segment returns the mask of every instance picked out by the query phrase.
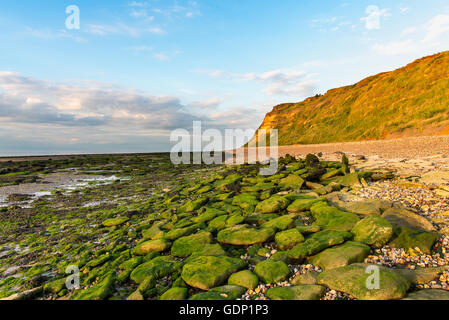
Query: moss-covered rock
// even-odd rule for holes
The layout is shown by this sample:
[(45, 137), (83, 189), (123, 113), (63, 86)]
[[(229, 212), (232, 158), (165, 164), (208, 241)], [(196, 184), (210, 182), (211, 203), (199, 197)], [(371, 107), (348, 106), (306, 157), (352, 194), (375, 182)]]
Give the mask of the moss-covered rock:
[(430, 254), (432, 248), (435, 243), (440, 237), (438, 234), (434, 233), (420, 232), (412, 230), (408, 228), (399, 228), (396, 232), (396, 238), (390, 242), (390, 246), (396, 248), (402, 248), (406, 250), (414, 250), (417, 248), (423, 253)]
[(144, 242), (138, 245), (133, 251), (134, 254), (142, 256), (152, 252), (161, 252), (165, 251), (169, 249), (171, 245), (171, 242), (167, 240), (161, 239), (157, 239), (159, 240), (152, 240)]
[(254, 271), (259, 278), (262, 282), (270, 284), (274, 284), (283, 281), (288, 277), (290, 273), (290, 269), (288, 268), (287, 264), (281, 261), (275, 261), (270, 259), (261, 262), (256, 265)]
[(223, 257), (205, 256), (200, 256), (198, 257), (193, 257), (184, 265), (182, 273), (182, 279), (190, 286), (204, 290), (208, 290), (224, 283), (232, 273), (234, 273), (244, 268), (246, 264), (243, 260), (224, 256)]
[(318, 226), (323, 230), (351, 231), (355, 225), (360, 219), (357, 215), (352, 213), (346, 212), (330, 206), (324, 203), (320, 202), (312, 206), (311, 209), (312, 214), (315, 219), (314, 225)]
[(52, 281), (47, 283), (43, 286), (43, 291), (51, 293), (56, 294), (63, 290), (66, 286), (66, 279), (64, 278), (62, 279), (60, 279)]
[[(408, 280), (391, 269), (379, 265), (365, 264), (354, 264), (347, 266), (325, 271), (318, 276), (318, 283), (328, 286), (331, 289), (347, 293), (360, 300), (394, 300), (403, 298), (406, 294), (410, 286), (410, 284)], [(376, 273), (379, 276), (376, 284)]]
[(140, 265), (133, 270), (130, 276), (131, 280), (139, 284), (149, 277), (153, 277), (154, 279), (158, 279), (172, 274), (175, 272), (180, 270), (182, 266), (182, 263), (170, 257), (164, 256), (160, 256), (162, 257), (157, 257), (147, 262)]
[(282, 188), (290, 189), (294, 189), (296, 190), (301, 189), (305, 182), (303, 178), (296, 174), (291, 174), (288, 176), (280, 180), (279, 185)]
[(101, 282), (88, 289), (84, 290), (78, 291), (70, 298), (73, 300), (105, 300), (108, 296), (112, 295), (112, 289), (115, 281), (115, 277), (113, 273), (109, 273)]
[(178, 212), (182, 213), (183, 212), (191, 212), (195, 211), (199, 209), (208, 202), (208, 198), (202, 198), (192, 201), (190, 201), (186, 203), (178, 208)]
[(224, 300), (236, 300), (241, 298), (246, 291), (246, 288), (238, 286), (232, 285), (227, 285), (220, 287), (214, 288), (206, 292), (200, 293), (192, 296), (189, 300), (197, 300), (202, 301), (211, 300), (215, 301)]
[(416, 300), (414, 301), (421, 300), (440, 301), (444, 301), (449, 300), (449, 291), (445, 290), (437, 289), (426, 289), (424, 290), (420, 290), (409, 294), (406, 298), (402, 299), (403, 300)]
[(256, 288), (258, 285), (259, 281), (258, 277), (254, 273), (249, 270), (245, 270), (232, 274), (228, 280), (228, 284), (243, 287), (249, 290)]
[(220, 231), (217, 236), (217, 240), (221, 243), (240, 246), (246, 246), (265, 242), (272, 238), (275, 234), (275, 228), (260, 228), (262, 229), (251, 228), (246, 225), (238, 225), (233, 227)]
[(354, 237), (354, 241), (362, 242), (373, 246), (380, 247), (388, 243), (393, 235), (393, 226), (386, 220), (376, 215), (372, 215), (363, 219), (356, 224), (352, 230)]
[(312, 206), (319, 202), (324, 202), (326, 201), (321, 198), (317, 198), (319, 199), (298, 199), (288, 206), (287, 211), (291, 213), (299, 213), (310, 210)]
[(264, 228), (275, 228), (278, 230), (285, 230), (291, 228), (294, 224), (294, 222), (293, 215), (283, 215), (285, 216), (278, 217), (274, 219), (268, 221), (264, 223), (261, 227)]
[(226, 215), (226, 212), (215, 208), (207, 208), (205, 212), (200, 215), (196, 217), (192, 218), (192, 221), (196, 223), (201, 223), (208, 222), (214, 219), (215, 217), (223, 215)]
[(267, 291), (265, 295), (271, 300), (286, 300), (290, 301), (297, 300), (320, 300), (324, 294), (326, 290), (324, 286), (318, 285), (300, 285), (298, 286), (284, 287), (280, 287), (272, 288)]
[(179, 257), (186, 257), (197, 251), (199, 251), (206, 245), (211, 243), (212, 239), (212, 234), (208, 232), (202, 232), (185, 237), (180, 238), (175, 241), (172, 246), (171, 251), (172, 256)]
[(333, 248), (327, 249), (316, 255), (308, 259), (308, 262), (316, 266), (319, 266), (321, 269), (326, 270), (342, 267), (350, 264), (363, 262), (368, 255), (370, 250), (370, 247), (362, 243), (356, 242), (348, 242), (344, 244)]
[(342, 231), (328, 230), (330, 231), (322, 231), (314, 234), (308, 237), (304, 242), (297, 245), (289, 251), (289, 259), (297, 261), (301, 261), (303, 259), (308, 256), (314, 255), (329, 247), (341, 244), (353, 237), (351, 233)]
[(275, 213), (279, 212), (284, 209), (289, 205), (290, 201), (282, 196), (274, 195), (268, 199), (261, 202), (257, 205), (256, 209), (255, 209), (257, 213), (267, 214), (268, 213)]
[(425, 232), (436, 232), (435, 228), (430, 221), (423, 217), (402, 207), (396, 206), (392, 208), (385, 211), (382, 215), (383, 218), (387, 220), (393, 225), (394, 229), (404, 228), (408, 228), (414, 230)]
[(302, 234), (296, 229), (291, 229), (286, 231), (280, 232), (275, 235), (275, 240), (277, 245), (280, 250), (290, 250), (296, 245), (302, 242), (305, 240)]
[(292, 284), (295, 285), (312, 285), (317, 284), (317, 280), (319, 273), (315, 271), (311, 271), (303, 274), (300, 274), (294, 277), (291, 281)]
[(259, 203), (256, 196), (247, 193), (243, 193), (245, 194), (238, 195), (234, 197), (232, 201), (232, 205), (240, 207), (243, 210), (247, 213), (253, 213), (256, 207)]
[(168, 290), (163, 294), (161, 295), (160, 300), (186, 300), (188, 297), (188, 290), (187, 288), (179, 287), (175, 287)]
[(112, 227), (121, 225), (129, 221), (129, 218), (126, 216), (121, 216), (119, 217), (106, 220), (101, 224), (106, 227)]

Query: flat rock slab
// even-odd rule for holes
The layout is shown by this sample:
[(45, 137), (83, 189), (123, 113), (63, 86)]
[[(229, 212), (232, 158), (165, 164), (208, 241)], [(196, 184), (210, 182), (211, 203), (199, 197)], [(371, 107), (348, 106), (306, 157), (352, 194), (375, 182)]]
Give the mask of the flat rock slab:
[(297, 300), (319, 300), (324, 295), (325, 291), (325, 287), (318, 285), (298, 285), (300, 286), (283, 287), (279, 287), (273, 288), (268, 290), (265, 295), (271, 300), (290, 300), (288, 301)]
[(337, 247), (324, 250), (324, 251), (308, 259), (308, 262), (325, 270), (333, 269), (349, 265), (350, 264), (363, 262), (368, 255), (370, 250), (370, 247), (362, 243), (356, 242), (349, 242)]
[(246, 266), (246, 264), (243, 260), (235, 258), (227, 257), (201, 256), (192, 258), (184, 265), (181, 277), (186, 283), (192, 287), (204, 290), (208, 290), (222, 284), (227, 281), (230, 275), (240, 270)]
[(430, 232), (436, 232), (435, 226), (425, 218), (413, 212), (409, 211), (404, 208), (400, 207), (394, 207), (387, 210), (383, 213), (382, 217), (387, 220), (392, 224), (394, 228), (404, 227), (419, 231)]
[(438, 301), (449, 300), (449, 291), (436, 289), (425, 289), (427, 290), (422, 290), (415, 292), (409, 294), (406, 298), (402, 299), (403, 300), (429, 300)]
[(406, 278), (390, 269), (379, 265), (369, 264), (355, 264), (326, 271), (320, 274), (317, 279), (319, 284), (325, 285), (334, 290), (343, 292), (349, 294), (359, 300), (395, 300), (403, 298), (410, 287), (410, 283)]

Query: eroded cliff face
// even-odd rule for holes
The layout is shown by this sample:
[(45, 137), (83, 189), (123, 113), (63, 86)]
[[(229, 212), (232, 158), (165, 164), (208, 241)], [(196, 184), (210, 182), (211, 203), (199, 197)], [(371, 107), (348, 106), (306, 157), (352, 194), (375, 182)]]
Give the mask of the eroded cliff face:
[(330, 90), (324, 95), (309, 98), (299, 103), (289, 103), (276, 106), (273, 111), (267, 114), (260, 128), (268, 130), (279, 129), (279, 145), (308, 144), (368, 140), (413, 136), (449, 134), (449, 52), (444, 52), (435, 55), (422, 58), (404, 67), (391, 72), (382, 73), (365, 79), (353, 85)]

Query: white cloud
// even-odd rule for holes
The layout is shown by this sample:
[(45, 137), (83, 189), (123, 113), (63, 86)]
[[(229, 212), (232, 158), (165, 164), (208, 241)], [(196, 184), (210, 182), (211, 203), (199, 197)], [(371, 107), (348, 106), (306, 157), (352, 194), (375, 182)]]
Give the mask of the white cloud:
[(371, 30), (379, 29), (382, 27), (381, 26), (380, 22), (382, 17), (388, 17), (390, 16), (389, 9), (381, 9), (377, 6), (375, 5), (371, 5), (366, 8), (366, 14), (368, 14), (368, 16), (361, 18), (361, 21), (364, 21), (366, 29)]
[(372, 47), (373, 50), (379, 54), (384, 55), (398, 55), (412, 53), (417, 51), (418, 47), (411, 39), (403, 41), (391, 42), (384, 44), (374, 44)]
[(400, 10), (401, 13), (405, 13), (409, 11), (409, 8), (407, 7), (401, 7)]
[(441, 36), (449, 32), (449, 15), (442, 14), (434, 17), (428, 24), (425, 28), (426, 30), (426, 35), (424, 39), (424, 42), (428, 43), (438, 41)]
[(248, 81), (255, 81), (265, 85), (264, 92), (270, 95), (278, 95), (289, 96), (299, 98), (307, 97), (313, 95), (314, 90), (317, 82), (314, 78), (315, 75), (309, 74), (303, 71), (275, 70), (270, 71), (258, 74), (253, 72), (247, 73), (231, 73), (220, 70), (198, 70), (193, 71), (200, 74), (205, 74), (211, 77), (218, 78), (222, 78), (231, 80)]
[(189, 103), (189, 107), (197, 108), (202, 109), (214, 109), (218, 107), (223, 101), (221, 98), (215, 97), (202, 101), (197, 101), (190, 104)]

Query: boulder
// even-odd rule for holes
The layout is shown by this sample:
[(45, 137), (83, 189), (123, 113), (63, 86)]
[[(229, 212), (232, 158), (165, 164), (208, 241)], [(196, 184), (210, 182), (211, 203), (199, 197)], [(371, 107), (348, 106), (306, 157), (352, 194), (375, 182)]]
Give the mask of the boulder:
[(319, 266), (321, 269), (326, 270), (342, 267), (350, 264), (363, 262), (368, 255), (370, 251), (370, 247), (362, 243), (356, 242), (348, 242), (344, 244), (333, 248), (327, 249), (316, 255), (308, 259), (308, 262), (316, 266)]
[(136, 246), (136, 247), (133, 251), (134, 254), (143, 256), (152, 252), (161, 252), (165, 251), (169, 249), (171, 245), (171, 242), (167, 240), (161, 239), (157, 239), (159, 240), (152, 240), (144, 242)]
[(161, 295), (160, 300), (165, 300), (163, 301), (170, 300), (186, 300), (188, 297), (188, 288), (176, 287), (170, 289), (163, 294)]
[(290, 189), (294, 189), (296, 190), (301, 189), (305, 181), (298, 175), (294, 174), (290, 174), (289, 176), (280, 180), (279, 185), (282, 188)]
[(291, 283), (294, 285), (312, 285), (317, 284), (317, 278), (319, 274), (319, 273), (315, 271), (311, 271), (303, 274), (300, 274), (295, 277), (291, 280)]
[(435, 232), (436, 230), (432, 223), (425, 218), (417, 214), (407, 210), (401, 206), (402, 207), (395, 207), (387, 210), (383, 213), (382, 217), (387, 220), (392, 224), (395, 229), (398, 228), (404, 227), (419, 231), (428, 232)]
[(145, 263), (140, 265), (133, 270), (130, 276), (131, 280), (139, 284), (143, 282), (146, 279), (150, 277), (157, 279), (167, 276), (181, 269), (182, 263), (173, 259), (173, 258), (165, 256), (160, 256), (162, 257), (157, 257)]
[(411, 269), (396, 269), (396, 273), (397, 272), (409, 280), (413, 284), (423, 285), (437, 279), (441, 273), (445, 271), (449, 271), (449, 266), (438, 266), (440, 267), (417, 268), (413, 270)]
[(185, 237), (180, 238), (175, 241), (172, 246), (171, 251), (172, 256), (179, 257), (186, 257), (197, 251), (199, 251), (206, 245), (211, 243), (212, 239), (212, 234), (208, 232), (202, 232)]
[(348, 232), (340, 231), (322, 231), (309, 236), (304, 242), (297, 245), (289, 251), (289, 259), (293, 260), (298, 261), (302, 260), (308, 256), (314, 255), (320, 252), (329, 247), (341, 244), (348, 240), (352, 239), (352, 234)]
[(362, 242), (376, 247), (381, 247), (388, 243), (393, 235), (393, 227), (390, 222), (383, 218), (374, 214), (363, 219), (356, 224), (352, 230), (352, 232), (354, 235), (354, 241)]
[(254, 228), (251, 228), (246, 225), (238, 225), (233, 227), (223, 230), (218, 233), (217, 238), (218, 242), (226, 244), (241, 246), (246, 246), (265, 242), (271, 239), (275, 234), (275, 228), (262, 228), (258, 229)]
[(210, 300), (214, 301), (225, 300), (236, 300), (241, 298), (246, 291), (246, 289), (242, 287), (238, 286), (230, 285), (214, 288), (206, 292), (199, 293), (193, 296), (188, 300), (194, 300), (205, 301)]
[(430, 254), (432, 248), (435, 243), (440, 237), (437, 233), (420, 232), (407, 228), (399, 228), (396, 232), (396, 238), (390, 242), (389, 246), (396, 248), (402, 248), (409, 251), (418, 248), (421, 252), (426, 254)]
[(322, 198), (317, 198), (319, 199), (299, 199), (295, 200), (292, 204), (288, 206), (287, 211), (291, 213), (299, 213), (310, 210), (312, 206), (320, 202), (326, 202), (326, 200)]
[(112, 227), (121, 225), (129, 221), (129, 218), (125, 216), (121, 216), (119, 217), (106, 220), (101, 224), (106, 227)]
[(256, 264), (254, 271), (261, 281), (268, 284), (274, 284), (286, 280), (290, 273), (290, 269), (288, 268), (287, 264), (281, 261), (276, 261), (269, 259)]
[(298, 286), (284, 287), (280, 287), (272, 288), (267, 291), (265, 295), (271, 300), (286, 300), (290, 301), (297, 300), (319, 300), (324, 294), (326, 290), (325, 287), (318, 285), (300, 285)]
[(259, 282), (259, 278), (254, 273), (249, 270), (245, 270), (232, 274), (228, 280), (228, 284), (230, 285), (234, 285), (246, 288), (246, 289), (251, 290), (257, 287)]
[(355, 225), (360, 219), (357, 215), (352, 213), (346, 212), (330, 206), (325, 203), (320, 202), (312, 206), (311, 209), (312, 214), (315, 219), (314, 225), (318, 226), (323, 230), (351, 231)]
[(296, 245), (302, 242), (304, 242), (304, 238), (302, 234), (296, 229), (291, 229), (286, 231), (280, 232), (275, 235), (275, 240), (277, 245), (280, 250), (290, 250)]
[(293, 216), (291, 215), (283, 215), (285, 216), (278, 217), (274, 219), (268, 221), (263, 224), (262, 223), (262, 228), (275, 228), (279, 230), (285, 230), (291, 228), (294, 224)]
[(287, 199), (281, 196), (276, 195), (271, 197), (270, 198), (259, 203), (256, 207), (255, 212), (265, 214), (270, 213), (275, 213), (279, 212), (284, 209), (289, 205), (290, 201)]
[(182, 278), (189, 286), (203, 290), (208, 290), (224, 283), (228, 279), (230, 275), (244, 268), (246, 264), (243, 260), (224, 256), (220, 257), (208, 256), (200, 256), (196, 257), (192, 257), (184, 266), (182, 272)]
[(449, 291), (445, 290), (435, 289), (426, 289), (424, 290), (420, 290), (409, 294), (406, 298), (402, 299), (403, 300), (423, 300), (440, 301), (444, 301), (449, 300)]
[(393, 270), (379, 265), (369, 264), (354, 264), (351, 265), (325, 271), (318, 276), (318, 283), (327, 286), (331, 289), (343, 292), (348, 294), (359, 300), (395, 300), (403, 298), (410, 287), (410, 282), (404, 277)]

